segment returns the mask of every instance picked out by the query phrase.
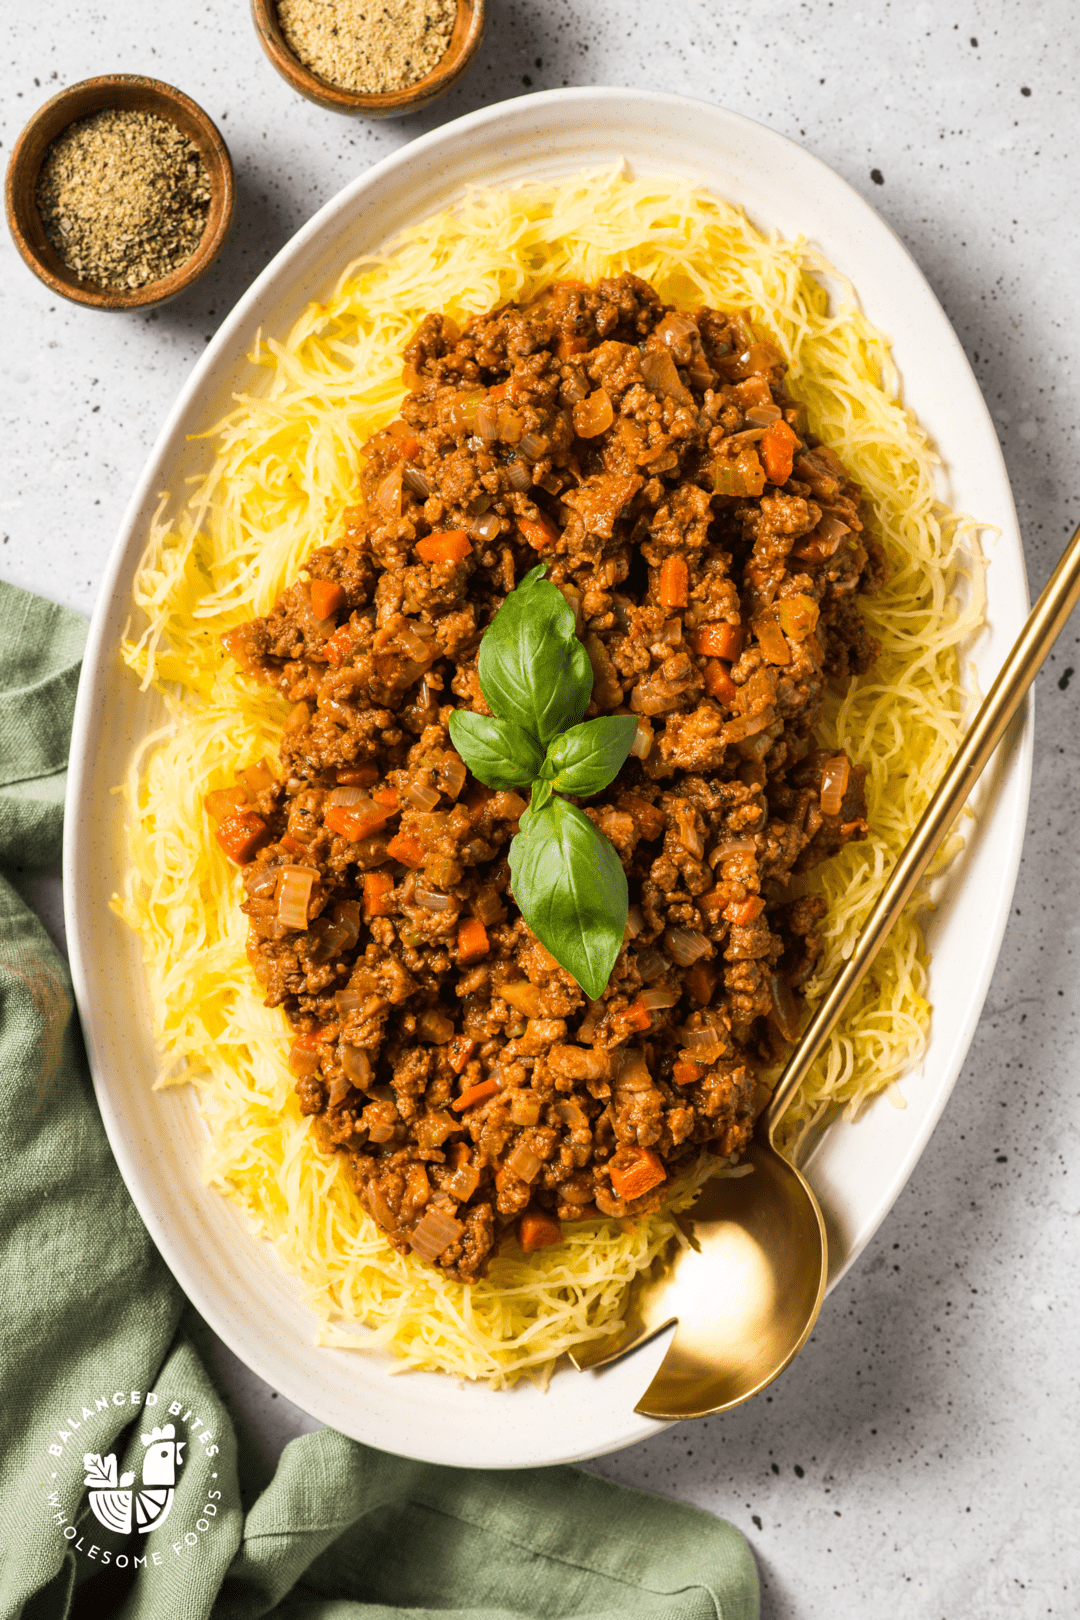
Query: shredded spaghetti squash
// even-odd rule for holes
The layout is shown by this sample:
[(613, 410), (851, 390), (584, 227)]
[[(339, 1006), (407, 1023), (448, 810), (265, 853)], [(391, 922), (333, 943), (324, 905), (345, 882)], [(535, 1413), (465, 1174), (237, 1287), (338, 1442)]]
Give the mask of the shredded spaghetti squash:
[[(391, 1349), (403, 1365), (503, 1383), (524, 1375), (545, 1379), (559, 1354), (617, 1327), (624, 1288), (678, 1233), (672, 1214), (695, 1196), (689, 1185), (659, 1214), (636, 1223), (595, 1220), (572, 1227), (562, 1244), (527, 1255), (506, 1244), (483, 1281), (469, 1287), (392, 1248), (358, 1201), (339, 1157), (320, 1154), (294, 1096), (284, 1015), (264, 1007), (245, 955), (246, 921), (235, 902), (241, 878), (212, 839), (203, 797), (279, 747), (286, 704), (275, 692), (240, 675), (221, 649), (221, 631), (268, 610), (314, 549), (337, 539), (343, 510), (354, 497), (363, 443), (396, 415), (402, 395), (400, 352), (423, 314), (438, 309), (459, 320), (510, 300), (528, 301), (554, 280), (634, 273), (679, 307), (741, 308), (787, 358), (789, 391), (806, 405), (811, 428), (862, 484), (871, 521), (891, 563), (888, 583), (861, 608), (882, 648), (873, 671), (827, 702), (819, 742), (866, 766), (870, 834), (798, 882), (827, 900), (826, 949), (810, 996), (834, 974), (959, 739), (965, 714), (958, 650), (981, 618), (976, 525), (941, 503), (929, 440), (902, 401), (887, 338), (860, 313), (852, 288), (803, 241), (785, 241), (757, 230), (740, 210), (683, 181), (631, 177), (617, 170), (508, 191), (481, 190), (407, 232), (384, 252), (349, 264), (327, 302), (310, 305), (285, 337), (259, 337), (251, 358), (261, 375), (211, 433), (218, 450), (212, 469), (177, 513), (163, 500), (134, 589), (144, 626), (123, 648), (126, 663), (164, 698), (168, 721), (143, 743), (128, 778), (130, 873), (115, 907), (141, 938), (162, 1065), (159, 1085), (193, 1082), (208, 1131), (205, 1181), (238, 1204), (303, 1285), (321, 1321), (320, 1342)], [(853, 1111), (920, 1059), (929, 1029), (925, 951), (914, 909), (908, 910), (784, 1123), (789, 1144), (837, 1107)]]

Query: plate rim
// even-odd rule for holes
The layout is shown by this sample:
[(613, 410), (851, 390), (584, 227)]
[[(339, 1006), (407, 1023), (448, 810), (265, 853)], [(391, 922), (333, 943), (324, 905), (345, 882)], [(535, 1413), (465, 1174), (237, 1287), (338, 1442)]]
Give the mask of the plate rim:
[[(92, 961), (84, 948), (83, 881), (87, 837), (80, 811), (90, 773), (96, 709), (102, 704), (115, 661), (110, 628), (120, 588), (129, 601), (131, 577), (145, 546), (138, 519), (162, 474), (157, 469), (178, 427), (197, 401), (202, 383), (218, 361), (231, 355), (234, 365), (242, 352), (239, 342), (266, 292), (328, 224), (354, 206), (357, 198), (443, 143), (500, 121), (525, 115), (536, 105), (639, 101), (650, 107), (694, 108), (722, 118), (810, 164), (832, 186), (842, 187), (857, 223), (887, 232), (906, 262), (906, 271), (930, 302), (969, 377), (982, 414), (986, 438), (996, 452), (996, 467), (1018, 538), (1018, 560), (1026, 591), (1025, 559), (1007, 472), (988, 410), (962, 346), (928, 280), (899, 235), (841, 175), (815, 153), (772, 128), (731, 109), (678, 93), (606, 86), (576, 86), (507, 99), (448, 122), (386, 155), (341, 188), (280, 248), (232, 308), (179, 391), (145, 460), (112, 544), (89, 629), (75, 709), (65, 806), (64, 841), (64, 905), (73, 985), (85, 1035), (96, 1097), (111, 1147), (129, 1193), (165, 1261), (188, 1298), (240, 1360), (276, 1389), (283, 1382), (258, 1347), (238, 1346), (203, 1287), (199, 1273), (158, 1216), (144, 1167), (128, 1149), (121, 1116), (96, 1051)], [(1019, 774), (1013, 785), (1022, 811), (1011, 818), (988, 953), (969, 1002), (969, 1013), (952, 1040), (934, 1101), (891, 1179), (876, 1219), (830, 1281), (830, 1290), (851, 1268), (907, 1183), (954, 1088), (982, 1012), (1009, 915), (1025, 835), (1033, 750), (1031, 699), (1001, 750), (1012, 749), (1004, 769)], [(628, 1411), (624, 1430), (597, 1447), (563, 1449), (542, 1459), (468, 1458), (468, 1466), (500, 1467), (571, 1462), (617, 1450), (668, 1427)], [(286, 1398), (321, 1421), (311, 1394), (282, 1387)], [(410, 1449), (403, 1454), (441, 1463), (452, 1461), (434, 1445), (427, 1450)], [(584, 157), (580, 167), (599, 167), (601, 160)]]

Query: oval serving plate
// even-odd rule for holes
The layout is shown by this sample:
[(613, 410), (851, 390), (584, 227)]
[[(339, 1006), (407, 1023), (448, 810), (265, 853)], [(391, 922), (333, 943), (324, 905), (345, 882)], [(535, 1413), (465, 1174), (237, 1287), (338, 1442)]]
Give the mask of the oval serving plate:
[[(869, 317), (893, 335), (906, 397), (942, 451), (951, 503), (999, 529), (987, 575), (988, 625), (972, 655), (984, 690), (1020, 627), (1028, 604), (1022, 549), (997, 437), (963, 351), (926, 281), (895, 235), (841, 178), (794, 143), (737, 114), (681, 97), (641, 91), (574, 89), (522, 98), (467, 115), (381, 161), (331, 200), (272, 261), (224, 323), (180, 394), (135, 491), (111, 557), (90, 632), (75, 720), (66, 819), (67, 925), (73, 975), (99, 1101), (112, 1146), (135, 1203), (164, 1257), (194, 1304), (238, 1357), (302, 1409), (348, 1435), (397, 1454), (457, 1466), (514, 1467), (576, 1460), (621, 1448), (663, 1427), (632, 1410), (663, 1356), (667, 1335), (598, 1375), (559, 1371), (546, 1394), (529, 1385), (500, 1393), (433, 1374), (394, 1376), (388, 1355), (315, 1347), (315, 1319), (269, 1246), (252, 1235), (238, 1210), (202, 1183), (203, 1129), (190, 1088), (150, 1094), (155, 1062), (138, 941), (108, 909), (126, 863), (114, 786), (123, 779), (132, 752), (160, 720), (161, 706), (120, 667), (118, 646), (131, 609), (131, 587), (160, 489), (180, 492), (212, 453), (204, 441), (188, 441), (223, 414), (232, 392), (252, 385), (247, 358), (257, 329), (282, 333), (310, 300), (325, 297), (344, 264), (460, 196), (470, 182), (504, 186), (626, 160), (637, 173), (690, 175), (744, 208), (758, 225), (810, 238), (853, 283)], [(906, 1182), (952, 1089), (978, 1020), (1006, 922), (1021, 850), (1030, 775), (1031, 721), (1003, 745), (966, 850), (949, 874), (931, 927), (933, 1028), (925, 1064), (904, 1082), (904, 1110), (879, 1097), (858, 1122), (831, 1125), (809, 1158), (808, 1172), (827, 1213), (834, 1283), (861, 1251)]]

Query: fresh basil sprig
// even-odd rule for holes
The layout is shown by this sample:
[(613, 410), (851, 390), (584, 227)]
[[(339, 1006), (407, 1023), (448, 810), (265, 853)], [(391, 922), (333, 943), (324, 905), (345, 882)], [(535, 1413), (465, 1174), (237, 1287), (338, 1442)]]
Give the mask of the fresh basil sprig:
[(592, 693), (593, 671), (585, 648), (575, 633), (574, 616), (561, 592), (545, 579), (546, 563), (531, 570), (507, 597), (482, 638), (479, 659), (479, 682), (492, 717), (456, 709), (449, 719), (450, 738), (474, 775), (497, 791), (531, 785), (531, 800), (509, 849), (514, 899), (534, 934), (593, 1000), (604, 990), (623, 941), (628, 909), (628, 892), (624, 870), (611, 843), (582, 812), (557, 795), (564, 792), (587, 798), (612, 782), (628, 755), (638, 726), (635, 716), (608, 716), (580, 723)]

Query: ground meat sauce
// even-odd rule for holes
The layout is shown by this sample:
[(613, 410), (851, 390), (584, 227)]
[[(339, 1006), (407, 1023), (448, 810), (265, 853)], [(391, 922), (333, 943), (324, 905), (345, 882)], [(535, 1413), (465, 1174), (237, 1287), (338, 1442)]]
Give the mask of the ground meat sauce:
[[(676, 312), (629, 274), (590, 287), (561, 283), (528, 307), (509, 305), (472, 319), (462, 333), (438, 313), (425, 318), (406, 350), (402, 417), (367, 443), (358, 504), (345, 512), (342, 540), (310, 557), (307, 579), (284, 591), (269, 614), (227, 634), (228, 651), (292, 702), (278, 779), (257, 768), (218, 832), (244, 867), (250, 962), (271, 1006), (284, 1006), (297, 1035), (290, 1060), (322, 1149), (347, 1156), (359, 1195), (392, 1242), (472, 1282), (515, 1219), (526, 1248), (558, 1237), (557, 1221), (650, 1214), (703, 1149), (737, 1155), (765, 1098), (755, 1070), (798, 1031), (801, 987), (819, 956), (822, 901), (786, 896), (790, 876), (866, 834), (863, 770), (812, 746), (826, 680), (846, 684), (876, 653), (854, 600), (881, 580), (881, 551), (860, 522), (859, 490), (785, 393), (782, 357), (734, 312)], [(628, 711), (640, 716), (634, 750), (610, 788), (579, 805), (619, 852), (631, 898), (626, 940), (604, 995), (594, 1004), (530, 932), (512, 901), (507, 850), (527, 801), (478, 784), (450, 745), (447, 720), (457, 705), (487, 714), (476, 671), (480, 637), (507, 593), (541, 559), (573, 609), (596, 676), (588, 715)]]

